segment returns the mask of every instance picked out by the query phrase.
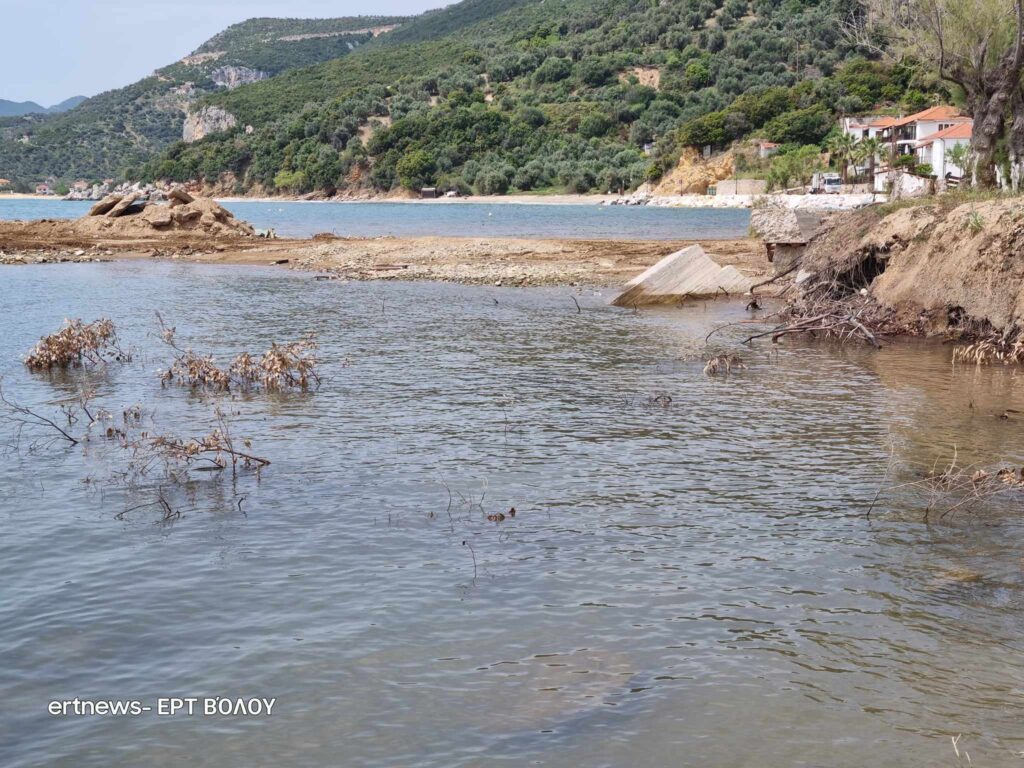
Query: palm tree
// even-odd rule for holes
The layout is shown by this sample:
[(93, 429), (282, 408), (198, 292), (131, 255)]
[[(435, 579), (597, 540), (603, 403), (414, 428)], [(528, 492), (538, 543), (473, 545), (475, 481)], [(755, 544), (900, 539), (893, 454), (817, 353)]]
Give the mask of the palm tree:
[(855, 161), (858, 163), (866, 162), (868, 167), (869, 184), (874, 182), (875, 169), (878, 155), (881, 149), (882, 145), (881, 141), (876, 137), (865, 138), (857, 142), (855, 149)]
[(849, 163), (853, 155), (856, 142), (853, 136), (845, 132), (834, 134), (826, 143), (826, 147), (839, 167), (842, 183), (846, 184)]

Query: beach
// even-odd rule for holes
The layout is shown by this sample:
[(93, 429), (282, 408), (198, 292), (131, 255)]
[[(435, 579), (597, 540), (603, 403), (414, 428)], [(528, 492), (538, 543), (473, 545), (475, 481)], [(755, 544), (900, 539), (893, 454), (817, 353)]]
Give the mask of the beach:
[(749, 276), (762, 276), (769, 266), (758, 241), (751, 239), (653, 241), (635, 240), (537, 239), (494, 237), (337, 237), (325, 234), (306, 239), (269, 239), (235, 236), (208, 237), (200, 232), (184, 231), (125, 237), (104, 233), (83, 233), (69, 222), (43, 221), (35, 222), (0, 222), (0, 262), (7, 265), (118, 260), (167, 260), (208, 264), (273, 265), (291, 269), (311, 270), (347, 279), (368, 280), (392, 279), (431, 280), (469, 284), (542, 285), (618, 285), (675, 251), (699, 241), (722, 266), (733, 265)]

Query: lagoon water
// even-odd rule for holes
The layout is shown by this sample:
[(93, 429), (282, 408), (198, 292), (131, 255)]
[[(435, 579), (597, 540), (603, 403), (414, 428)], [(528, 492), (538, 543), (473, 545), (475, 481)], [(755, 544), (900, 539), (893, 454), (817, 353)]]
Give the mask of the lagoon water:
[[(10, 452), (0, 464), (0, 759), (4, 766), (616, 766), (801, 766), (915, 768), (956, 765), (951, 736), (979, 767), (1017, 765), (1024, 738), (1024, 515), (1008, 506), (923, 523), (925, 500), (907, 490), (884, 493), (870, 516), (866, 512), (893, 454), (893, 484), (939, 462), (1024, 461), (1020, 421), (997, 419), (1008, 407), (1024, 411), (1019, 375), (1007, 369), (953, 369), (947, 348), (839, 348), (795, 342), (743, 350), (749, 369), (726, 380), (702, 374), (705, 333), (738, 311), (724, 302), (637, 313), (610, 308), (601, 294), (423, 284), (318, 282), (301, 273), (174, 264), (114, 263), (7, 268), (0, 283), (0, 366), (6, 395), (47, 413), (85, 387), (111, 413), (141, 402), (161, 430), (189, 436), (208, 433), (217, 398), (158, 384), (168, 353), (154, 338), (156, 309), (190, 346), (225, 356), (316, 331), (321, 343), (323, 386), (306, 394), (240, 396), (228, 402), (233, 433), (274, 462), (258, 477), (223, 478), (197, 472), (189, 484), (164, 489), (181, 518), (161, 523), (152, 481), (131, 489), (111, 481), (105, 443)], [(136, 353), (133, 363), (58, 377), (28, 373), (19, 360), (38, 338), (68, 317), (111, 317)], [(166, 696), (277, 697), (270, 717), (52, 717), (47, 703), (73, 697), (155, 701)], [(733, 349), (744, 329), (728, 329), (714, 344)], [(485, 517), (514, 507), (518, 515), (496, 524)]]
[[(270, 201), (266, 202), (231, 201), (224, 203), (234, 214), (260, 228), (272, 227), (282, 237), (307, 237), (323, 232), (355, 237), (398, 236), (507, 237), (648, 240), (718, 239), (747, 237), (751, 212), (740, 209), (684, 209), (583, 205), (453, 203), (358, 203)], [(0, 200), (0, 219), (76, 218), (84, 214), (92, 204), (87, 202), (31, 199)]]

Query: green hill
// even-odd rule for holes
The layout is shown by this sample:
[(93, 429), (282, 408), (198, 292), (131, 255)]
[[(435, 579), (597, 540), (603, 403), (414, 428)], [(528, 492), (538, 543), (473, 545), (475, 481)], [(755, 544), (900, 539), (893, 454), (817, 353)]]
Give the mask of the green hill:
[[(346, 55), (303, 67), (275, 66), (269, 59), (290, 51), (289, 66), (306, 56), (331, 56), (325, 48), (345, 39), (346, 23), (302, 33), (302, 21), (255, 19), (225, 31), (197, 50), (198, 63), (181, 62), (160, 72), (177, 84), (186, 76), (197, 84), (190, 108), (214, 107), (232, 117), (235, 127), (190, 144), (171, 142), (180, 126), (182, 110), (153, 111), (151, 94), (129, 100), (140, 107), (131, 123), (47, 145), (69, 153), (55, 165), (66, 169), (74, 158), (96, 152), (94, 166), (116, 162), (128, 177), (232, 184), (234, 191), (288, 192), (382, 191), (431, 185), (495, 195), (512, 189), (589, 191), (632, 188), (672, 166), (684, 145), (719, 146), (756, 134), (788, 146), (822, 142), (837, 115), (902, 101), (913, 105), (930, 97), (911, 68), (892, 70), (859, 56), (840, 32), (841, 22), (857, 7), (856, 0), (466, 0), (404, 21), (395, 30), (368, 38)], [(258, 66), (273, 77), (226, 90), (201, 79), (215, 65)], [(283, 48), (279, 41), (288, 35), (310, 49)], [(11, 154), (0, 146), (0, 174)], [(146, 134), (133, 121), (155, 120)]]
[(29, 181), (51, 176), (62, 178), (121, 176), (127, 166), (142, 163), (181, 137), (185, 112), (198, 97), (253, 80), (271, 77), (287, 70), (342, 57), (373, 39), (379, 28), (397, 25), (404, 19), (391, 17), (350, 17), (334, 19), (253, 19), (228, 28), (179, 61), (130, 86), (100, 94), (59, 115), (34, 115), (0, 121), (0, 177)]
[(21, 102), (16, 102), (0, 99), (0, 117), (17, 117), (32, 114), (53, 114), (68, 111), (84, 101), (87, 97), (81, 96), (74, 96), (50, 107), (45, 107), (33, 101)]

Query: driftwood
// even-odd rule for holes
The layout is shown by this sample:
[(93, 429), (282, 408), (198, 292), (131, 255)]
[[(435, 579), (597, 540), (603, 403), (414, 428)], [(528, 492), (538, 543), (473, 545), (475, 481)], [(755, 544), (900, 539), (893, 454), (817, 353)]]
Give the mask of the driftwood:
[(882, 347), (874, 334), (852, 314), (836, 313), (830, 312), (810, 317), (801, 317), (793, 322), (781, 324), (769, 330), (754, 334), (746, 338), (743, 343), (770, 336), (774, 343), (786, 335), (800, 333), (821, 333), (827, 336), (848, 340), (854, 337), (859, 337), (876, 348)]

